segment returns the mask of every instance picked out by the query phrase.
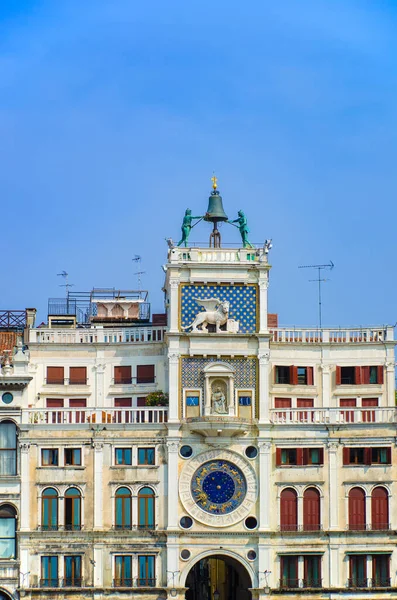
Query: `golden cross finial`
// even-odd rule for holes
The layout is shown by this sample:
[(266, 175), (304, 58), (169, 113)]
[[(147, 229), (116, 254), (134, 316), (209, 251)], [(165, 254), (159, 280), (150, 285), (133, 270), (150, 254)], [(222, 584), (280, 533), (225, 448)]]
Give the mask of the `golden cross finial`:
[(217, 178), (214, 174), (212, 178), (211, 179), (212, 183), (213, 182), (212, 188), (213, 187), (214, 190), (216, 190), (218, 186), (217, 185)]

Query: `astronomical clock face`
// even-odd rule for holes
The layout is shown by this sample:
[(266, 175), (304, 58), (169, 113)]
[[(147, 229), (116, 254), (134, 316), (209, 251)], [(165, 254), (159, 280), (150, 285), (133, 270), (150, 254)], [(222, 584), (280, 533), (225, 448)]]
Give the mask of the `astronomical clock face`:
[(257, 493), (257, 485), (255, 472), (252, 466), (240, 455), (229, 450), (211, 450), (198, 455), (186, 462), (180, 476), (179, 491), (181, 501), (185, 509), (193, 518), (202, 523), (215, 527), (225, 527), (241, 521), (249, 515), (253, 508)]
[(208, 513), (217, 515), (228, 514), (240, 506), (246, 495), (247, 488), (245, 478), (242, 472), (236, 465), (224, 460), (213, 460), (205, 463), (197, 469), (193, 476), (191, 483), (191, 490), (192, 496), (198, 506)]

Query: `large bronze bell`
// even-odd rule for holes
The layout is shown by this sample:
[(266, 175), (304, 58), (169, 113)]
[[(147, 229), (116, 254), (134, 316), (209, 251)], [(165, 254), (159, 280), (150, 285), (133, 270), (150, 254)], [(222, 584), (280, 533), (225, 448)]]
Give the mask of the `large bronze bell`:
[(204, 221), (212, 222), (227, 221), (228, 217), (224, 211), (222, 202), (222, 198), (219, 194), (219, 192), (215, 190), (209, 197), (208, 209), (204, 217)]

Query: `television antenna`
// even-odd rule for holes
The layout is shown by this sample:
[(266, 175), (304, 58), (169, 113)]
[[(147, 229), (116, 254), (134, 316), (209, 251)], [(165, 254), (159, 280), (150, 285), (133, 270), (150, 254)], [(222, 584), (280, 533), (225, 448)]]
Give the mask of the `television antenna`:
[(140, 255), (135, 255), (135, 257), (131, 260), (136, 263), (137, 263), (139, 270), (139, 271), (134, 273), (138, 278), (138, 288), (140, 292), (142, 289), (142, 276), (147, 272), (141, 270), (141, 266), (142, 258)]
[(68, 275), (69, 275), (64, 269), (62, 272), (57, 274), (57, 276), (62, 276), (65, 282), (66, 283), (58, 285), (61, 287), (65, 287), (66, 289), (66, 297), (68, 297), (69, 288), (72, 287), (74, 287), (74, 284), (70, 284), (68, 280)]
[(318, 270), (318, 278), (309, 280), (311, 282), (318, 282), (318, 293), (319, 315), (319, 329), (323, 328), (322, 327), (322, 305), (321, 284), (329, 280), (321, 277), (321, 272), (327, 269), (331, 270), (334, 268), (334, 264), (331, 259), (328, 264), (310, 265), (302, 265), (297, 268), (304, 269), (309, 268)]

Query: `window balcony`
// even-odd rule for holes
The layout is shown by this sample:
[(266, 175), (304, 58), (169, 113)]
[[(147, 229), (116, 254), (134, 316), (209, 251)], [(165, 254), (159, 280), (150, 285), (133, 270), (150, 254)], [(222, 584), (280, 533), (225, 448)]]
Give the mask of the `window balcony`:
[(118, 578), (113, 580), (113, 587), (117, 587), (117, 588), (121, 587), (126, 588), (131, 588), (133, 584), (133, 579), (131, 578)]
[(154, 578), (137, 578), (136, 582), (136, 586), (139, 587), (156, 587), (156, 579)]
[(303, 525), (291, 524), (282, 524), (278, 526), (278, 530), (283, 533), (287, 533), (314, 532), (323, 531), (323, 524), (307, 524)]
[(79, 588), (84, 587), (84, 582), (82, 578), (80, 577), (67, 577), (62, 580), (62, 587), (68, 587)]
[(322, 578), (313, 577), (311, 578), (300, 579), (290, 578), (284, 578), (279, 581), (279, 589), (282, 590), (312, 589), (317, 589), (322, 588)]
[(348, 524), (346, 528), (349, 531), (359, 532), (372, 531), (391, 531), (392, 527), (390, 523), (379, 523), (377, 524)]
[(116, 386), (119, 385), (156, 385), (156, 377), (130, 377), (112, 378), (111, 384)]
[(387, 588), (391, 587), (391, 578), (389, 577), (377, 577), (370, 579), (370, 584), (372, 588)]
[(386, 341), (393, 341), (393, 326), (370, 328), (328, 329), (302, 328), (268, 328), (272, 336), (272, 341), (276, 343), (289, 344), (345, 344), (382, 343)]
[(43, 588), (56, 588), (60, 587), (61, 580), (58, 578), (41, 578), (40, 581), (40, 587)]
[(356, 577), (352, 578), (349, 578), (347, 583), (347, 587), (351, 589), (355, 589), (359, 588), (361, 589), (370, 587), (369, 586), (370, 580), (366, 578)]

